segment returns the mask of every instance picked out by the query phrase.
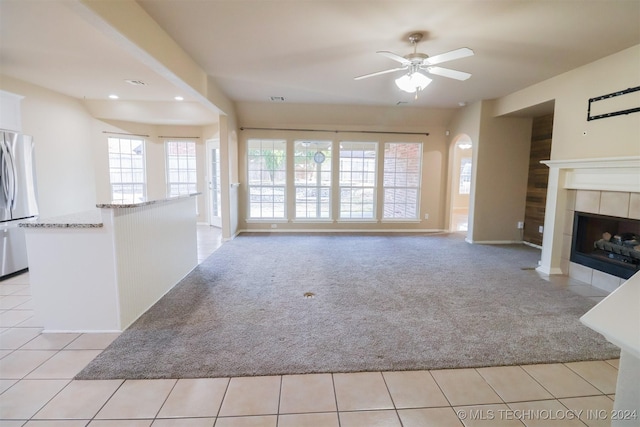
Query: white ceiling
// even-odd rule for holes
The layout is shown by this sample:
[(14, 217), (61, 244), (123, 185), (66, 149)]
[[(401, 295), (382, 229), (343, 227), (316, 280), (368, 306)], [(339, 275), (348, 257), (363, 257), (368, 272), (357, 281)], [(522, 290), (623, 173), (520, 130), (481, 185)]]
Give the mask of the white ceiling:
[[(400, 101), (413, 106), (455, 108), (461, 103), (502, 96), (640, 43), (640, 0), (575, 1), (487, 0), (481, 1), (325, 0), (138, 0), (141, 6), (214, 80), (231, 100), (268, 102), (271, 96), (283, 96), (286, 103), (308, 103), (366, 105), (394, 105)], [(68, 1), (0, 0), (0, 73), (34, 83), (80, 99), (104, 102), (109, 93), (116, 92), (126, 101), (169, 102), (177, 95), (187, 96), (78, 15)], [(406, 36), (415, 31), (426, 33), (417, 50), (431, 56), (461, 47), (472, 48), (476, 55), (440, 65), (474, 74), (468, 81), (458, 81), (436, 76), (416, 101), (411, 94), (402, 94), (392, 83), (397, 74), (387, 74), (357, 81), (352, 77), (395, 67), (399, 64), (375, 52), (384, 49), (403, 55), (412, 52)], [(138, 87), (124, 83), (125, 79), (143, 80), (147, 86)], [(182, 119), (176, 111), (176, 124)]]

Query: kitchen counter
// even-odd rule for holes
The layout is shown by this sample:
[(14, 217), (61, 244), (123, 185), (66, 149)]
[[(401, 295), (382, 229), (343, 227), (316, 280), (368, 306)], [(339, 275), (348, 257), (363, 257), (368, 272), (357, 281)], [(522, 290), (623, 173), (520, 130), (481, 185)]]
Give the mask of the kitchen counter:
[(200, 193), (193, 193), (187, 195), (155, 200), (134, 203), (122, 202), (101, 203), (96, 205), (97, 209), (54, 217), (40, 219), (18, 225), (23, 228), (98, 228), (104, 226), (100, 209), (122, 209), (135, 208), (175, 201), (199, 195)]
[(46, 332), (103, 332), (124, 330), (174, 286), (197, 265), (196, 194), (186, 196), (135, 203), (118, 203), (100, 204), (94, 210), (40, 220), (22, 225), (25, 232), (35, 316)]
[(611, 419), (611, 427), (628, 426), (637, 426), (640, 406), (640, 272), (635, 274), (579, 319), (582, 323), (605, 337), (608, 341), (621, 348), (615, 398), (612, 414), (637, 414), (632, 417), (622, 416)]
[(23, 228), (96, 228), (103, 227), (101, 212), (98, 208), (94, 210), (82, 212), (44, 219), (39, 219), (33, 222), (21, 223), (19, 226)]
[(113, 202), (101, 204), (96, 204), (97, 208), (113, 209), (128, 208), (132, 208), (145, 206), (179, 200), (196, 196), (201, 194), (200, 192), (184, 195), (171, 197), (163, 199), (151, 200), (133, 203), (125, 202)]

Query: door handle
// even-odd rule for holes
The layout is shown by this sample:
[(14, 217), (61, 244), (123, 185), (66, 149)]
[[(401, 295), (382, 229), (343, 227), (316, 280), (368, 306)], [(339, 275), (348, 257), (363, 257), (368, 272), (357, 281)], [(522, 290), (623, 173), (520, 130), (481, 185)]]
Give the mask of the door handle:
[(4, 162), (3, 167), (3, 176), (5, 183), (5, 192), (9, 206), (8, 207), (11, 211), (15, 207), (15, 203), (17, 188), (16, 189), (17, 173), (15, 167), (15, 159), (11, 149), (7, 146), (5, 141), (3, 145), (3, 158)]
[(6, 143), (4, 141), (0, 141), (0, 174), (1, 194), (2, 198), (0, 200), (2, 208), (6, 210), (10, 210), (11, 199), (10, 197), (9, 166), (7, 162), (8, 151), (6, 147)]

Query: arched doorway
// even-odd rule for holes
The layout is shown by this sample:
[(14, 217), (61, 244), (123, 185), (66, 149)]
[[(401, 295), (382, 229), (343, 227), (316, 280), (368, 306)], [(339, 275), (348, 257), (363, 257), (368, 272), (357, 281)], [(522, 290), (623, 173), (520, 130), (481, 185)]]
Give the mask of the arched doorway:
[(471, 138), (465, 133), (455, 137), (453, 141), (451, 150), (452, 158), (452, 175), (450, 202), (450, 231), (455, 232), (467, 232), (469, 228), (469, 222), (470, 200), (472, 188), (473, 148), (473, 144)]

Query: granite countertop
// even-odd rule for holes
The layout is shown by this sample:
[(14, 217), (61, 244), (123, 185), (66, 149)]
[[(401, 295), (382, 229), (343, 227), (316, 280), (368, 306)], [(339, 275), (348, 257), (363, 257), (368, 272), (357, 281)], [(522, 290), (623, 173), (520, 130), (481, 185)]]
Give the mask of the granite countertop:
[(100, 228), (104, 226), (100, 209), (110, 209), (133, 208), (177, 200), (187, 198), (201, 194), (200, 192), (163, 199), (153, 200), (135, 203), (115, 202), (99, 204), (95, 205), (98, 209), (55, 217), (20, 223), (18, 227), (29, 228)]
[(196, 196), (203, 193), (198, 192), (162, 199), (152, 200), (132, 203), (130, 202), (117, 201), (113, 201), (109, 203), (102, 203), (95, 205), (99, 208), (111, 209), (126, 208), (132, 208), (161, 203)]
[(20, 223), (19, 226), (25, 228), (98, 228), (103, 227), (102, 219), (100, 210), (96, 209), (93, 210), (44, 219), (38, 219), (37, 221)]

